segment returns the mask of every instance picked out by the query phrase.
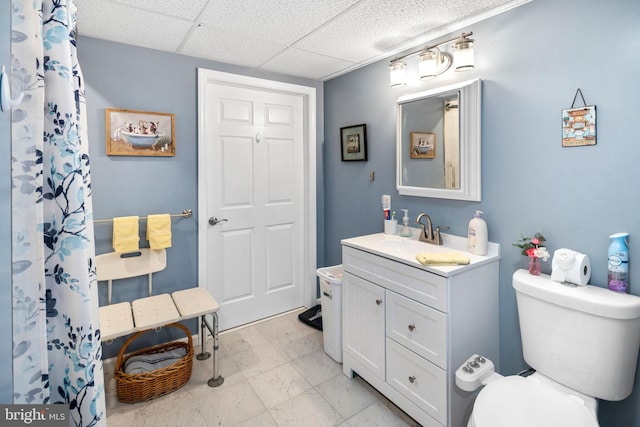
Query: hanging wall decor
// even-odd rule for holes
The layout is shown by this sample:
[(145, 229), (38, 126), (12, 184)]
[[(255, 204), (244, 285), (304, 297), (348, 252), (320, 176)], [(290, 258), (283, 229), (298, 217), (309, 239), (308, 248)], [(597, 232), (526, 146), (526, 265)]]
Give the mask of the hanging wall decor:
[[(565, 147), (596, 145), (596, 105), (587, 106), (583, 96), (581, 90), (577, 89), (571, 108), (562, 111), (562, 146)], [(584, 106), (575, 108), (575, 102), (579, 94), (581, 98)]]
[(360, 125), (342, 127), (340, 132), (341, 136), (341, 151), (342, 161), (367, 161), (367, 149), (366, 128), (366, 124), (362, 124)]
[(106, 108), (106, 149), (107, 155), (135, 156), (175, 156), (175, 114), (108, 108)]

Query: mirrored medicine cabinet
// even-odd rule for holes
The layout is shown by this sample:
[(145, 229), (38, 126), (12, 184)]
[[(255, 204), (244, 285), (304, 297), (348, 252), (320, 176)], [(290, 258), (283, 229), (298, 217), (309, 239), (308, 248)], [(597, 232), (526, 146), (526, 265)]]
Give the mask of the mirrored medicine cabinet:
[(415, 196), (475, 201), (481, 201), (481, 161), (480, 157), (481, 143), (480, 125), (481, 115), (481, 79), (475, 79), (400, 97), (397, 102), (397, 188), (400, 194)]

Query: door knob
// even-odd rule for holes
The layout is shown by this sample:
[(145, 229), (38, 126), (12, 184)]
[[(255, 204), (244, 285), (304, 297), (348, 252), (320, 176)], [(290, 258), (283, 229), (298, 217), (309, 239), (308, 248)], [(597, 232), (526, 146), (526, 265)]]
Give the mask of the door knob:
[(225, 221), (229, 221), (226, 219), (219, 219), (215, 217), (210, 217), (208, 221), (209, 224), (213, 226), (220, 222)]

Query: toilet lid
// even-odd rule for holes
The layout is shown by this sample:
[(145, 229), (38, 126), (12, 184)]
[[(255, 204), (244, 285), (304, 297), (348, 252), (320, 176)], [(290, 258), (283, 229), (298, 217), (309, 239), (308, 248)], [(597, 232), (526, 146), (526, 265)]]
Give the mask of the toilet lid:
[(473, 408), (473, 420), (476, 427), (519, 427), (523, 426), (568, 427), (599, 427), (594, 414), (586, 407), (580, 398), (568, 395), (552, 388), (541, 384), (538, 380), (517, 376), (509, 376), (490, 383), (479, 393)]

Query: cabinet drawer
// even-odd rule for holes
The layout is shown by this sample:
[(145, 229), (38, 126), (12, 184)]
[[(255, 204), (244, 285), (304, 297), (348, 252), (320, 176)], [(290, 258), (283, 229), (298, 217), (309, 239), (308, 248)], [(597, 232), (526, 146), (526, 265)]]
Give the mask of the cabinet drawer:
[(387, 382), (399, 392), (442, 424), (447, 426), (447, 410), (446, 397), (447, 393), (446, 382), (446, 372), (435, 365), (429, 362), (387, 337)]
[(445, 370), (447, 369), (446, 355), (447, 343), (447, 315), (417, 302), (390, 291), (386, 291), (386, 335), (406, 347)]
[(346, 271), (375, 283), (383, 287), (401, 294), (443, 312), (448, 312), (447, 291), (447, 279), (421, 269), (400, 263), (383, 257), (345, 246), (343, 246), (343, 263)]

